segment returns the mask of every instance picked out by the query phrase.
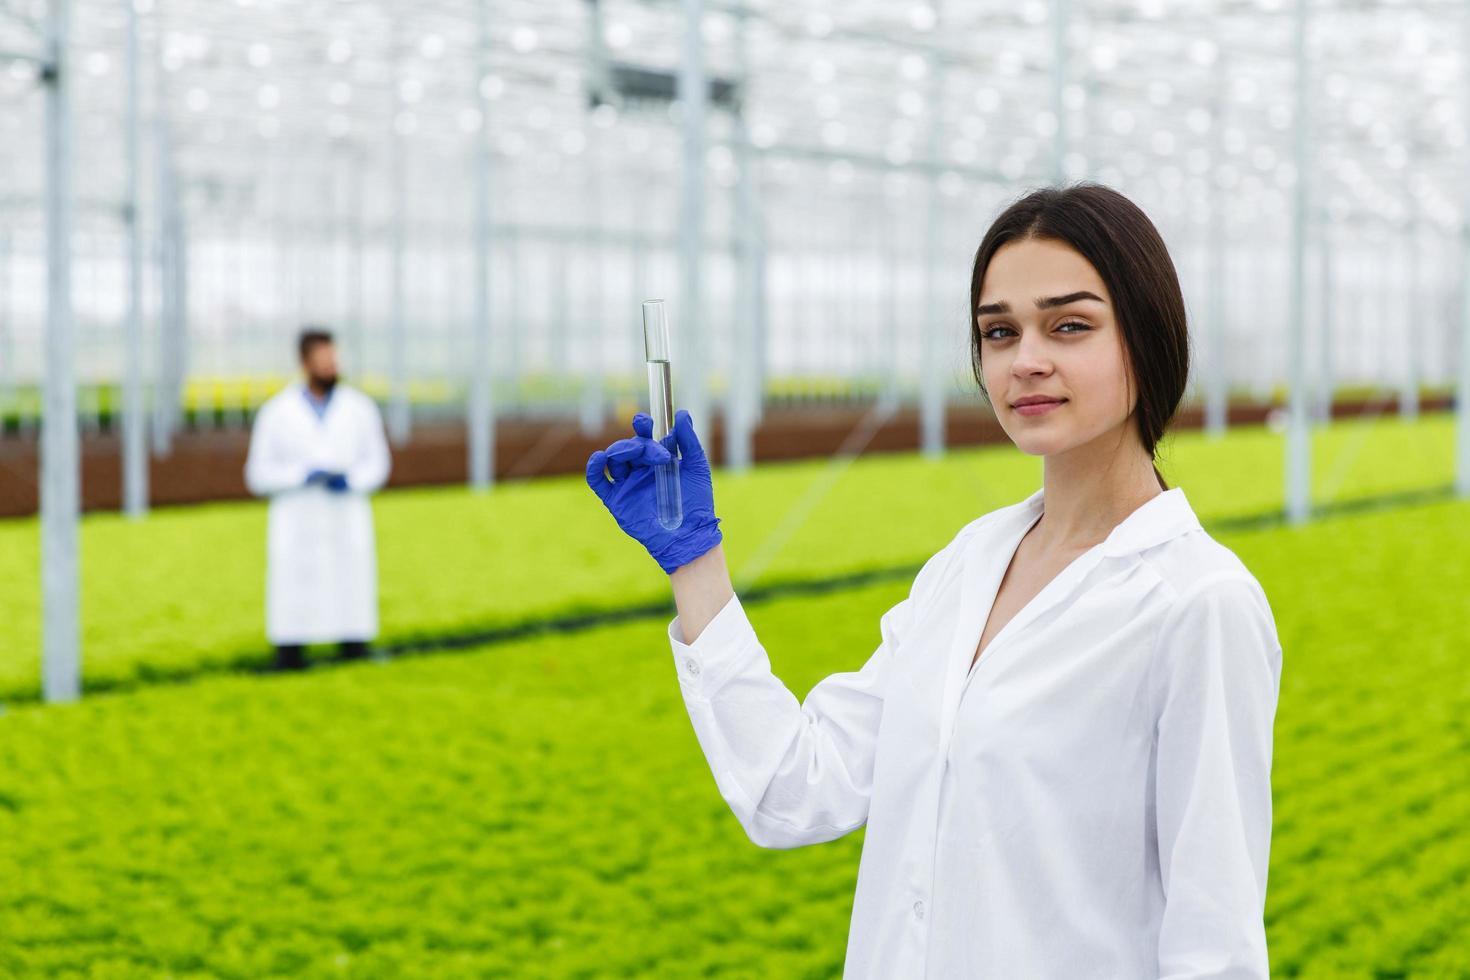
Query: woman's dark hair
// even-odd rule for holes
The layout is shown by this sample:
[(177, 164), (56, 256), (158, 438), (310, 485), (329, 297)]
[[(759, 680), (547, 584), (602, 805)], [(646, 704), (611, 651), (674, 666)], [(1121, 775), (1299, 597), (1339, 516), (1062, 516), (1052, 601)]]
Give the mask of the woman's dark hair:
[[(975, 254), (970, 291), (971, 362), (975, 379), (989, 402), (981, 365), (981, 337), (976, 315), (984, 275), (996, 251), (1009, 243), (1031, 239), (1052, 239), (1070, 246), (1087, 259), (1099, 274), (1109, 292), (1128, 361), (1140, 388), (1134, 413), (1142, 443), (1152, 457), (1185, 392), (1190, 368), (1190, 348), (1185, 305), (1176, 270), (1160, 234), (1142, 210), (1117, 191), (1091, 181), (1065, 187), (1034, 190), (1007, 207), (988, 229)], [(1170, 489), (1155, 465), (1154, 470), (1162, 489)]]

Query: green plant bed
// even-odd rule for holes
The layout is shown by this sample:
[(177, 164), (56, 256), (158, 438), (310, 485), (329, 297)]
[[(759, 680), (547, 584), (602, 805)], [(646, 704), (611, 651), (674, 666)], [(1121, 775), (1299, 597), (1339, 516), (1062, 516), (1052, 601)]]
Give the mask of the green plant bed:
[[(383, 642), (458, 634), (540, 619), (669, 600), (668, 580), (637, 543), (624, 536), (580, 476), (502, 484), (483, 497), (458, 487), (396, 491), (376, 497)], [(919, 563), (945, 544), (962, 525), (993, 509), (1022, 499), (1041, 485), (1041, 461), (1008, 446), (959, 449), (936, 461), (913, 453), (875, 454), (851, 462), (812, 460), (763, 465), (743, 474), (716, 471), (715, 494), (732, 570), (741, 585), (810, 580)], [(110, 513), (85, 517), (81, 537), (84, 674), (89, 683), (108, 685), (264, 660), (265, 507), (257, 502), (162, 509), (140, 524)], [(1435, 412), (1408, 426), (1392, 416), (1337, 423), (1318, 430), (1314, 443), (1314, 498), (1324, 503), (1449, 484), (1453, 474), (1453, 418)], [(1257, 426), (1236, 428), (1220, 441), (1193, 430), (1172, 436), (1162, 446), (1161, 469), (1206, 521), (1281, 510), (1284, 436)], [(35, 697), (38, 691), (41, 612), (37, 522), (0, 521), (0, 573), (11, 586), (0, 595), (0, 620), (7, 624), (0, 652), (0, 698)]]
[[(89, 699), (78, 705), (16, 707), (0, 724), (0, 976), (211, 976), (832, 977), (841, 971), (863, 830), (826, 845), (781, 852), (753, 847), (720, 797), (687, 719), (661, 618), (483, 649), (267, 677), (222, 677)], [(1273, 770), (1275, 822), (1266, 914), (1274, 977), (1462, 977), (1470, 963), (1470, 783), (1464, 777), (1470, 697), (1465, 678), (1464, 596), (1470, 593), (1470, 504), (1446, 502), (1331, 519), (1310, 527), (1218, 535), (1262, 580), (1285, 648)], [(836, 594), (751, 604), (747, 609), (779, 675), (799, 698), (827, 673), (856, 669), (876, 647), (878, 616), (908, 589), (900, 580)]]

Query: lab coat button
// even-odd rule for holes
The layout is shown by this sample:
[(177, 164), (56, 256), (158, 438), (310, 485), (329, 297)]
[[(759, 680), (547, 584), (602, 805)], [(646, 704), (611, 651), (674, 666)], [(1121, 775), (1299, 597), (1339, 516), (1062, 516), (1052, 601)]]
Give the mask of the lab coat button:
[(925, 910), (923, 901), (919, 900), (914, 902), (913, 909), (914, 915), (916, 919), (922, 921), (924, 917)]
[(698, 663), (693, 658), (687, 658), (685, 664), (686, 670), (690, 676), (698, 676), (700, 671)]

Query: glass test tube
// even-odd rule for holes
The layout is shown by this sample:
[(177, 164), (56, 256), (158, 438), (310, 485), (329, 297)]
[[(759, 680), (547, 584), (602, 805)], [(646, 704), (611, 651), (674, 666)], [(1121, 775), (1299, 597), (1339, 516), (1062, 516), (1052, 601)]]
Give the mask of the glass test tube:
[[(646, 362), (649, 391), (649, 414), (652, 420), (652, 438), (661, 443), (673, 428), (674, 414), (671, 385), (670, 342), (663, 300), (649, 300), (642, 303)], [(655, 467), (657, 512), (661, 525), (668, 530), (677, 529), (682, 523), (683, 517), (678, 454), (674, 448), (672, 461)]]

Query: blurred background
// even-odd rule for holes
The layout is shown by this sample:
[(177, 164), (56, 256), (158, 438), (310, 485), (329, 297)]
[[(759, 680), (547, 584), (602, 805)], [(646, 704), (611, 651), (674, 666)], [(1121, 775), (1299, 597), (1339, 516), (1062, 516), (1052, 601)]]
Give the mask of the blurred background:
[[(1012, 448), (969, 373), (968, 275), (975, 247), (998, 211), (1031, 188), (1097, 179), (1135, 200), (1163, 233), (1185, 290), (1194, 347), (1190, 387), (1158, 466), (1266, 587), (1284, 644), (1268, 928), (1274, 972), (1289, 977), (1470, 977), (1470, 364), (1469, 7), (1431, 2), (901, 2), (520, 0), (0, 0), (0, 772), (0, 973), (19, 976), (840, 976), (861, 835), (792, 853), (755, 850), (719, 799), (666, 662), (667, 577), (618, 529), (582, 480), (583, 463), (647, 407), (640, 301), (668, 300), (675, 394), (710, 451), (731, 569), (777, 672), (799, 697), (825, 674), (856, 668), (878, 644), (877, 618), (962, 525), (1039, 488), (1042, 465)], [(265, 677), (265, 503), (248, 499), (242, 467), (257, 408), (297, 375), (296, 335), (307, 322), (335, 331), (345, 378), (380, 404), (395, 461), (388, 491), (374, 498), (383, 627), (375, 661)]]

